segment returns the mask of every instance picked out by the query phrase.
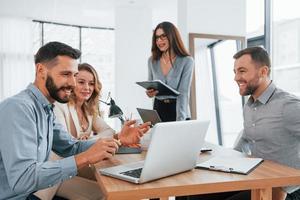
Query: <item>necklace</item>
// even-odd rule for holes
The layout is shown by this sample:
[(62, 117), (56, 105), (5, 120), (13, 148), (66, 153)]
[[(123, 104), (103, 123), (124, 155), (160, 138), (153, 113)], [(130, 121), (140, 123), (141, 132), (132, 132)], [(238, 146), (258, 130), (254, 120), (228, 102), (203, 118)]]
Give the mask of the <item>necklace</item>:
[(85, 117), (84, 116), (84, 115), (81, 109), (80, 108), (80, 112), (77, 108), (77, 113), (81, 129), (81, 133), (82, 131), (83, 133), (87, 131), (88, 127), (87, 125), (86, 127), (86, 122), (87, 122)]
[(85, 121), (83, 116), (82, 116), (80, 121), (81, 127), (82, 132), (86, 132), (87, 128), (88, 127), (85, 127), (84, 123)]
[(162, 56), (162, 60), (165, 65), (168, 65), (171, 61), (172, 59), (172, 63), (173, 63), (176, 57), (176, 54), (171, 60), (169, 59), (166, 60), (165, 56)]

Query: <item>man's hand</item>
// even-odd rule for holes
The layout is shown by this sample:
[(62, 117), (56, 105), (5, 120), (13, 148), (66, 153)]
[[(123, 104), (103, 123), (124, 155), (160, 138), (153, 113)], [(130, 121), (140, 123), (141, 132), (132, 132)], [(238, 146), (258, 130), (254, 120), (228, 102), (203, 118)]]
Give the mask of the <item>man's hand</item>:
[(108, 159), (112, 157), (118, 149), (118, 145), (116, 141), (113, 139), (101, 139), (99, 140), (98, 140), (87, 150), (75, 156), (75, 160), (77, 165), (77, 168), (81, 168), (89, 164), (94, 164), (105, 159)]
[(151, 98), (157, 95), (158, 93), (158, 91), (153, 89), (150, 89), (146, 90), (146, 92), (147, 96)]
[(136, 122), (136, 120), (130, 120), (125, 122), (123, 127), (121, 131), (118, 135), (119, 140), (121, 141), (122, 145), (128, 146), (129, 145), (136, 144), (140, 142), (140, 138), (149, 130), (150, 126), (150, 122), (144, 123), (140, 125), (136, 126), (134, 126)]

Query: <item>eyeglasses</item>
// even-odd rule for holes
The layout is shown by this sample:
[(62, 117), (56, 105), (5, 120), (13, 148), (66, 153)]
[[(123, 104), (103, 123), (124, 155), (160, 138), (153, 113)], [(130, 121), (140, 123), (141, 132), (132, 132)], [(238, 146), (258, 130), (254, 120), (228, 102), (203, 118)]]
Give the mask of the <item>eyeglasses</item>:
[(166, 34), (163, 34), (159, 35), (155, 35), (156, 42), (158, 39), (165, 40), (167, 39), (167, 35)]

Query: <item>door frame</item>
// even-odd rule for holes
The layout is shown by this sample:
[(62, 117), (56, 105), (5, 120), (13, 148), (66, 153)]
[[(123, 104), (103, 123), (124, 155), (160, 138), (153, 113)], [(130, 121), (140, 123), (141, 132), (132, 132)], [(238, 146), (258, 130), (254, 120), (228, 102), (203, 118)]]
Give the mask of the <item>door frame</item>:
[[(207, 34), (201, 33), (189, 33), (189, 51), (191, 55), (194, 59), (195, 61), (195, 40), (201, 38), (207, 39), (226, 40), (237, 40), (241, 41), (241, 49), (244, 49), (246, 46), (246, 37), (242, 36), (224, 35)], [(197, 119), (197, 113), (196, 94), (196, 88), (195, 69), (192, 76), (191, 92), (190, 97), (191, 118), (192, 119)]]

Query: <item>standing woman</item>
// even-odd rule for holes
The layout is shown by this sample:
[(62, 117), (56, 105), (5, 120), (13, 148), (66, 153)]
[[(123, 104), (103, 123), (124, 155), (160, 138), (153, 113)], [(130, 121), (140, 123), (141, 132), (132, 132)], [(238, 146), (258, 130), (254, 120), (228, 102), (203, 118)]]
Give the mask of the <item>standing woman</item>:
[(149, 97), (155, 97), (154, 102), (154, 108), (164, 122), (171, 121), (178, 121), (190, 119), (191, 115), (189, 105), (190, 89), (194, 64), (193, 59), (185, 48), (178, 30), (171, 22), (163, 22), (157, 25), (153, 33), (152, 42), (152, 49), (151, 47), (152, 55), (148, 61), (148, 80), (160, 80), (179, 92), (180, 96), (160, 96), (157, 90), (151, 89), (147, 90), (146, 93)]

